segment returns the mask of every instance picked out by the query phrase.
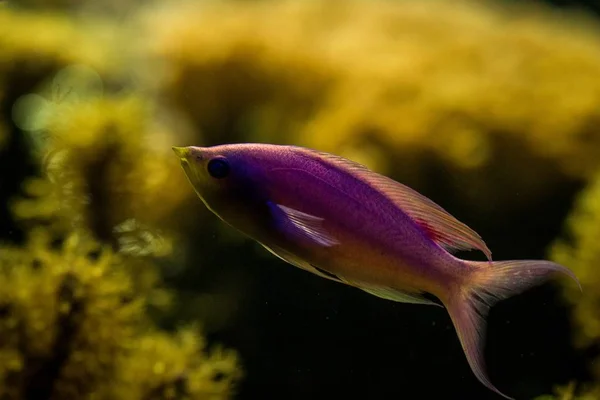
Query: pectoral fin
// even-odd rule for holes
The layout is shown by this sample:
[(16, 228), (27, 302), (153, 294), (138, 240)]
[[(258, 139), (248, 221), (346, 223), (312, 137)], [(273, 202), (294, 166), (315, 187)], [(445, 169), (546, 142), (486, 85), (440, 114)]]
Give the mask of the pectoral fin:
[(283, 233), (291, 236), (300, 240), (307, 240), (312, 243), (327, 247), (333, 246), (340, 243), (326, 231), (322, 225), (323, 219), (294, 209), (286, 206), (269, 202), (268, 205), (275, 222), (277, 228)]

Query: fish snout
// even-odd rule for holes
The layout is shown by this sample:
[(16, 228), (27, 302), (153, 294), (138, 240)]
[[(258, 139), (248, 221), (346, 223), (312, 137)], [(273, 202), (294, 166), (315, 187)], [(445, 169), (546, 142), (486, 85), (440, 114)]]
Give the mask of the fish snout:
[(190, 149), (187, 147), (179, 147), (173, 146), (172, 149), (177, 157), (183, 160), (188, 158), (188, 157), (190, 154)]
[(190, 178), (193, 174), (192, 167), (190, 164), (190, 157), (192, 152), (189, 147), (179, 147), (173, 146), (172, 149), (179, 160), (181, 165), (185, 172)]

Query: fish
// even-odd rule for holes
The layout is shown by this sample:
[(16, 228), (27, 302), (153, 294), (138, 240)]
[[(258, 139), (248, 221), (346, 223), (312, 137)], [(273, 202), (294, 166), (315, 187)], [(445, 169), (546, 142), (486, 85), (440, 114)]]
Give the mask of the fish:
[[(490, 250), (478, 234), (427, 197), (407, 186), (351, 160), (321, 151), (298, 146), (254, 143), (239, 143), (204, 147), (194, 146), (172, 147), (192, 187), (205, 206), (225, 223), (257, 242), (275, 256), (292, 265), (325, 279), (354, 287), (377, 297), (397, 302), (444, 307), (448, 312), (469, 365), (476, 378), (485, 386), (504, 398), (512, 399), (494, 386), (487, 373), (483, 352), (485, 340), (486, 317), (494, 304), (562, 274), (571, 278), (581, 287), (575, 274), (564, 266), (547, 260), (522, 260), (494, 261)], [(487, 261), (474, 261), (458, 258), (454, 253), (466, 250), (479, 250), (485, 255)]]

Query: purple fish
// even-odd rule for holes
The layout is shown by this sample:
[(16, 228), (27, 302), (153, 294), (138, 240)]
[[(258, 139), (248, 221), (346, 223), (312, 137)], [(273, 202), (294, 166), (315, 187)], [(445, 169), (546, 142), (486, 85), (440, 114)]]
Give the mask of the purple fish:
[[(448, 310), (469, 363), (475, 375), (485, 386), (506, 398), (490, 381), (486, 372), (482, 349), (484, 340), (485, 318), (492, 304), (543, 282), (555, 273), (564, 273), (579, 283), (575, 275), (568, 269), (556, 263), (541, 260), (491, 261), (491, 252), (478, 234), (430, 200), (412, 189), (354, 162), (337, 156), (300, 147), (262, 144), (233, 144), (210, 147), (173, 147), (189, 180), (206, 206), (223, 221), (255, 240), (276, 256), (291, 264), (321, 277), (352, 286), (382, 298), (399, 302), (438, 305), (426, 296), (433, 294)], [(482, 251), (490, 261), (479, 262), (460, 259), (452, 255), (451, 251), (474, 249)]]

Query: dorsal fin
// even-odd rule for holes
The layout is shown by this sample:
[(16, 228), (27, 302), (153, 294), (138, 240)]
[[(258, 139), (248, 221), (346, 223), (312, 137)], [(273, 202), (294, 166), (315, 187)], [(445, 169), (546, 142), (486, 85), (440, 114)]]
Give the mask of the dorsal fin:
[(491, 262), (491, 252), (480, 236), (466, 225), (458, 220), (434, 202), (416, 191), (387, 177), (370, 170), (366, 167), (353, 161), (327, 153), (315, 151), (320, 157), (341, 167), (348, 171), (358, 178), (368, 183), (385, 195), (414, 221), (435, 242), (449, 251), (478, 249), (483, 252)]

